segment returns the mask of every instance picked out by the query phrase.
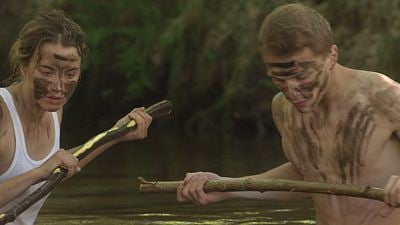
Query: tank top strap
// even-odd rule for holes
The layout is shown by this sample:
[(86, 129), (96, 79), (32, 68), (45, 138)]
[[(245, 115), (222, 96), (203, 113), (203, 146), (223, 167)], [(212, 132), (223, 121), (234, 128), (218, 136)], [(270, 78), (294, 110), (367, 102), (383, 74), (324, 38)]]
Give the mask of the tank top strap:
[(41, 164), (55, 153), (60, 147), (60, 130), (59, 121), (58, 117), (57, 112), (51, 112), (52, 116), (54, 131), (54, 141), (51, 149), (49, 153), (44, 158), (39, 160), (35, 160), (31, 159), (27, 151), (26, 145), (25, 138), (22, 125), (20, 118), (15, 106), (12, 95), (8, 90), (4, 88), (0, 88), (0, 94), (3, 98), (10, 112), (13, 124), (16, 143), (15, 142), (16, 148), (16, 154), (19, 150), (22, 152), (17, 154), (23, 154), (28, 161), (34, 165), (39, 165)]
[(0, 88), (0, 94), (2, 97), (7, 106), (10, 113), (14, 129), (16, 145), (16, 149), (23, 149), (26, 151), (24, 134), (23, 131), (22, 124), (18, 115), (12, 96), (8, 90), (4, 88)]

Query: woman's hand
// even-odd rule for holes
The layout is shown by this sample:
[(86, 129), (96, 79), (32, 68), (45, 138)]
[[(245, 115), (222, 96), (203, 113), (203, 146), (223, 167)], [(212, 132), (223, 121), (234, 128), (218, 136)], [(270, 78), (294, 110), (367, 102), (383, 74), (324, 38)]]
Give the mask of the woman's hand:
[(140, 108), (136, 108), (134, 109), (115, 124), (115, 126), (121, 126), (133, 119), (136, 123), (136, 129), (134, 129), (125, 135), (121, 138), (122, 141), (135, 140), (139, 140), (143, 139), (147, 136), (147, 132), (150, 125), (152, 121), (152, 117), (147, 113), (146, 114), (145, 109), (146, 108), (142, 107)]
[(56, 168), (61, 166), (62, 167), (66, 168), (68, 170), (67, 174), (67, 178), (71, 177), (74, 174), (80, 171), (81, 169), (78, 165), (79, 160), (70, 153), (64, 150), (65, 149), (60, 149), (43, 164), (37, 168), (36, 169), (39, 173), (41, 180), (47, 179)]

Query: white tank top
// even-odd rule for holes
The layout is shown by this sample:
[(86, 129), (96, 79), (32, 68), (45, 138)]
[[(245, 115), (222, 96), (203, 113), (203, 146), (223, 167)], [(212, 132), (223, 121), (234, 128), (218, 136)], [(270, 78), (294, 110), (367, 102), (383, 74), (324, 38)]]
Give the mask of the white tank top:
[[(25, 139), (23, 130), (20, 119), (16, 110), (12, 96), (5, 88), (0, 88), (0, 94), (7, 106), (11, 115), (14, 130), (15, 140), (15, 153), (11, 165), (6, 172), (0, 175), (0, 182), (1, 182), (10, 178), (26, 172), (41, 165), (56, 152), (59, 148), (60, 131), (57, 113), (52, 111), (52, 115), (54, 126), (54, 144), (49, 154), (41, 160), (34, 160), (29, 157), (25, 143)], [(48, 196), (47, 196), (42, 199), (33, 205), (23, 213), (17, 217), (14, 222), (8, 224), (17, 225), (30, 225), (34, 223), (39, 211)], [(4, 212), (16, 205), (26, 197), (40, 187), (43, 182), (42, 182), (32, 186), (18, 197), (0, 209), (0, 212)]]

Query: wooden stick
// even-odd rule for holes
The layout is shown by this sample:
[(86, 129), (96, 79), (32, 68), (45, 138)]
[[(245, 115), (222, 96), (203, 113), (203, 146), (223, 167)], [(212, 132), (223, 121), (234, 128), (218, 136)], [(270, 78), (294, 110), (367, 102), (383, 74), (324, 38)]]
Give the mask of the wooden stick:
[[(24, 199), (19, 203), (7, 211), (0, 214), (0, 225), (12, 222), (16, 219), (16, 217), (22, 213), (36, 202), (41, 199), (49, 193), (66, 177), (67, 173), (67, 169), (62, 167), (57, 167), (43, 185), (36, 190), (31, 194)], [(134, 120), (131, 120), (119, 127), (113, 127), (97, 135), (82, 145), (79, 146), (73, 155), (80, 160), (84, 158), (100, 146), (104, 144), (117, 138), (121, 137), (126, 134), (133, 129), (135, 129), (137, 124)], [(170, 114), (172, 110), (172, 105), (170, 101), (164, 100), (149, 107), (144, 111), (150, 114), (154, 118), (156, 118)]]
[[(312, 182), (278, 179), (262, 179), (244, 178), (242, 179), (234, 179), (212, 180), (205, 183), (204, 190), (206, 192), (223, 192), (246, 191), (256, 191), (260, 192), (271, 191), (301, 192), (306, 193), (311, 193), (328, 194), (364, 198), (383, 201), (383, 190), (380, 188), (366, 186), (362, 186), (342, 184), (336, 184), (317, 182)], [(175, 193), (178, 185), (182, 183), (182, 181), (145, 181), (142, 177), (138, 177), (139, 181), (140, 181), (139, 192), (144, 193)]]

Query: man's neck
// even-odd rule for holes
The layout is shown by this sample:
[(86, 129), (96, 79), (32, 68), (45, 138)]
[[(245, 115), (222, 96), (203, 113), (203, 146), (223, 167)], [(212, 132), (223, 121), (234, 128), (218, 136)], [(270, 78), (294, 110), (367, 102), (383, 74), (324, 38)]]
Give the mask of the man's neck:
[(349, 82), (347, 81), (348, 79), (348, 69), (340, 64), (337, 63), (331, 71), (329, 84), (325, 94), (320, 103), (321, 108), (330, 109), (345, 100), (347, 94), (347, 89)]

